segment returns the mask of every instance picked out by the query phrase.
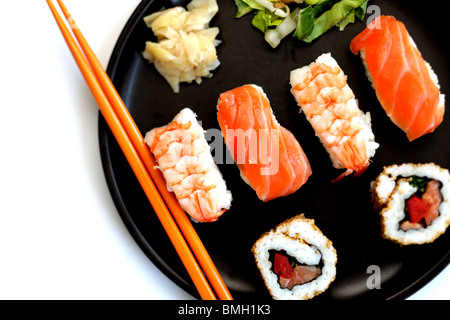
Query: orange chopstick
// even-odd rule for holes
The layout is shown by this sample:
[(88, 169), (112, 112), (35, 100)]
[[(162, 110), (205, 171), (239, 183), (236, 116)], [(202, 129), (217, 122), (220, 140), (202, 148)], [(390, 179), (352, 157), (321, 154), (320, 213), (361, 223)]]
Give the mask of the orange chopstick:
[(164, 199), (183, 234), (206, 275), (206, 276), (213, 287), (219, 299), (232, 299), (231, 295), (228, 290), (204, 246), (193, 227), (191, 222), (186, 214), (179, 204), (173, 193), (169, 192), (166, 187), (166, 183), (160, 171), (155, 168), (156, 164), (150, 151), (146, 145), (142, 135), (128, 111), (120, 96), (92, 50), (79, 29), (65, 6), (61, 0), (57, 0), (66, 18), (70, 23), (74, 34), (83, 50), (96, 76), (105, 92), (128, 135), (132, 141), (143, 162)]
[[(97, 102), (104, 117), (125, 155), (168, 235), (200, 294), (203, 299), (212, 299), (216, 298), (190, 250), (193, 251), (215, 291), (219, 299), (232, 299), (231, 295), (203, 245), (185, 212), (181, 208), (173, 194), (167, 191), (164, 179), (159, 171), (154, 168), (156, 164), (139, 130), (123, 102), (106, 73), (64, 5), (60, 0), (58, 2), (89, 62), (85, 58), (53, 4), (51, 0), (46, 0), (71, 51)], [(188, 246), (172, 218), (173, 215), (190, 246)], [(172, 212), (171, 216), (166, 203)]]

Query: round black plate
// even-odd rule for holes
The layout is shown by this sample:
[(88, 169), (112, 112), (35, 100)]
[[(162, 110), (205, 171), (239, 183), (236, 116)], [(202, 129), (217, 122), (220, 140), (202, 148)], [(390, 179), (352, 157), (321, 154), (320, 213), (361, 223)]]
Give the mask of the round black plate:
[[(365, 28), (366, 22), (356, 22), (340, 32), (336, 27), (310, 45), (288, 38), (274, 51), (264, 42), (262, 34), (251, 25), (251, 15), (236, 20), (234, 1), (219, 1), (219, 11), (210, 24), (220, 28), (218, 53), (221, 64), (211, 79), (204, 79), (203, 84), (182, 84), (180, 94), (174, 94), (169, 86), (150, 63), (141, 57), (146, 41), (154, 39), (151, 30), (146, 27), (142, 18), (155, 11), (177, 5), (186, 5), (189, 1), (163, 1), (143, 0), (122, 32), (109, 63), (108, 73), (143, 134), (155, 127), (167, 124), (184, 107), (189, 107), (195, 111), (205, 130), (219, 128), (216, 117), (216, 104), (220, 93), (244, 84), (253, 83), (264, 88), (279, 122), (296, 136), (310, 160), (313, 172), (308, 182), (295, 194), (264, 203), (258, 200), (254, 191), (241, 180), (237, 165), (220, 163), (219, 167), (233, 195), (232, 208), (215, 223), (195, 224), (195, 228), (235, 299), (256, 298), (270, 298), (254, 262), (251, 247), (262, 234), (288, 218), (301, 213), (315, 220), (317, 225), (334, 244), (338, 254), (337, 277), (328, 290), (314, 299), (378, 299), (405, 298), (426, 284), (449, 263), (449, 233), (445, 234), (429, 245), (402, 247), (383, 239), (380, 235), (378, 214), (371, 207), (369, 185), (386, 165), (408, 162), (433, 162), (450, 169), (450, 117), (446, 116), (443, 122), (435, 132), (410, 143), (403, 132), (390, 121), (379, 104), (367, 79), (359, 57), (353, 56), (349, 49), (350, 40)], [(337, 183), (331, 183), (341, 172), (333, 168), (329, 157), (290, 94), (289, 75), (290, 70), (309, 64), (324, 52), (331, 52), (349, 78), (348, 82), (359, 101), (361, 110), (371, 112), (373, 130), (380, 147), (367, 171), (359, 178), (348, 177)], [(106, 177), (111, 193), (119, 212), (130, 232), (146, 254), (166, 275), (191, 294), (198, 297), (196, 290), (135, 177), (101, 116), (99, 126), (101, 154)], [(425, 9), (422, 1), (374, 1), (368, 5), (375, 5), (383, 15), (392, 15), (404, 22), (426, 60), (430, 62), (439, 77), (442, 92), (449, 93), (448, 47), (444, 41), (447, 34), (444, 10)], [(372, 289), (367, 284), (372, 278), (373, 266), (381, 272), (381, 287)]]

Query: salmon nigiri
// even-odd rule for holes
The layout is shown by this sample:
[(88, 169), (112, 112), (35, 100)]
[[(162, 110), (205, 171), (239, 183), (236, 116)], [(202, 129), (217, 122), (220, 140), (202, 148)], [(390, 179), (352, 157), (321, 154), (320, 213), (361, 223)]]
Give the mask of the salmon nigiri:
[(194, 219), (199, 222), (214, 222), (231, 206), (232, 194), (227, 188), (226, 184), (210, 152), (210, 147), (205, 139), (203, 130), (198, 122), (194, 113), (191, 109), (185, 107), (168, 125), (153, 129), (145, 134), (145, 141), (148, 145), (166, 181), (168, 190), (173, 191), (181, 207)]
[(218, 103), (218, 121), (227, 146), (240, 170), (242, 178), (255, 190), (260, 200), (266, 201), (291, 194), (299, 189), (307, 180), (312, 172), (309, 162), (299, 143), (291, 132), (280, 125), (275, 118), (268, 99), (261, 88), (255, 85), (245, 85), (221, 94)]
[(362, 32), (351, 41), (350, 48), (355, 55), (359, 52), (367, 71), (368, 76), (376, 92), (377, 97), (387, 114), (396, 125), (405, 132), (410, 142), (428, 133), (433, 132), (443, 119), (445, 102), (445, 96), (440, 93), (440, 88), (436, 74), (432, 70), (430, 66), (423, 58), (403, 23), (390, 16), (379, 16)]

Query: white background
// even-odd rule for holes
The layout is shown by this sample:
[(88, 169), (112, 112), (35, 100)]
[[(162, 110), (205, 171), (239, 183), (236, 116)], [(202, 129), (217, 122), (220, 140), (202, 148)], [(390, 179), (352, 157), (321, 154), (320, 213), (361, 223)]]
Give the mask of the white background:
[[(1, 92), (0, 139), (1, 145), (0, 168), (0, 299), (188, 299), (192, 298), (165, 277), (141, 251), (126, 229), (117, 212), (106, 184), (100, 159), (97, 129), (98, 109), (52, 17), (45, 1), (22, 0), (18, 1), (1, 1), (0, 6), (0, 88)], [(66, 5), (102, 63), (106, 67), (113, 48), (124, 25), (140, 1), (136, 0), (65, 0)], [(450, 299), (450, 268), (448, 267), (438, 277), (412, 297), (416, 299)]]

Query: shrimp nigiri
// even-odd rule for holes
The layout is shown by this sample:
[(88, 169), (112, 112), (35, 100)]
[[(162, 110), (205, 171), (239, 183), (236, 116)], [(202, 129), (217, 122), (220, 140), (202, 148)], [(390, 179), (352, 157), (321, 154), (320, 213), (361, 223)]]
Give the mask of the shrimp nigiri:
[(370, 113), (364, 114), (359, 108), (353, 92), (348, 85), (346, 77), (334, 58), (328, 53), (318, 57), (316, 61), (309, 65), (292, 71), (290, 76), (291, 92), (312, 126), (316, 134), (329, 154), (334, 167), (338, 169), (347, 169), (338, 178), (332, 181), (337, 181), (354, 172), (354, 176), (359, 176), (369, 167), (369, 159), (374, 155), (378, 145), (374, 140), (375, 138), (371, 128)]
[(379, 16), (363, 31), (352, 40), (350, 48), (355, 55), (359, 52), (366, 68), (367, 74), (375, 90), (377, 97), (386, 113), (397, 126), (404, 131), (410, 141), (414, 140), (428, 133), (432, 133), (443, 120), (445, 101), (445, 96), (441, 94), (437, 76), (432, 70), (429, 64), (425, 62), (403, 23), (398, 21), (393, 16)]
[(203, 130), (198, 122), (194, 113), (191, 109), (185, 107), (168, 125), (153, 129), (145, 134), (145, 140), (154, 156), (159, 168), (162, 172), (167, 184), (167, 189), (174, 192), (181, 207), (194, 219), (199, 222), (209, 222), (216, 221), (231, 205), (232, 196), (210, 152), (210, 148), (204, 136)]
[(218, 121), (227, 146), (240, 170), (241, 176), (256, 192), (259, 200), (266, 201), (291, 194), (299, 189), (307, 180), (312, 172), (309, 162), (299, 143), (292, 133), (278, 123), (272, 111), (269, 101), (261, 88), (255, 85), (244, 85), (221, 94), (218, 103)]

